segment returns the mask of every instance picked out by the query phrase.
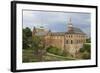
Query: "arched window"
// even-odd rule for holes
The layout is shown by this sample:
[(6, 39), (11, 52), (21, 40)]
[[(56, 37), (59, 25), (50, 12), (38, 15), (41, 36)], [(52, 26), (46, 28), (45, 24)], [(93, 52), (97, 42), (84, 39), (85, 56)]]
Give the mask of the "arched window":
[(69, 37), (70, 39), (70, 34)]
[(73, 41), (71, 39), (71, 44), (73, 44)]
[(71, 37), (72, 39), (72, 34)]

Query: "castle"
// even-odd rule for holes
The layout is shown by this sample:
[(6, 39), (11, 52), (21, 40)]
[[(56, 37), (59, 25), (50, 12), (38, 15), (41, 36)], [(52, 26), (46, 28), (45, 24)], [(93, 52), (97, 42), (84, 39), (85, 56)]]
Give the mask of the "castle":
[(76, 55), (83, 46), (83, 45), (86, 41), (86, 37), (87, 38), (85, 33), (81, 30), (78, 28), (74, 27), (71, 21), (71, 19), (70, 17), (68, 24), (68, 30), (65, 31), (67, 32), (52, 32), (51, 30), (47, 31), (43, 28), (36, 28), (34, 27), (32, 32), (32, 36), (36, 35), (37, 36), (43, 36), (45, 38), (46, 44), (46, 45), (50, 46), (54, 46), (61, 49), (61, 52), (65, 51), (66, 53), (70, 53), (71, 55), (75, 57)]

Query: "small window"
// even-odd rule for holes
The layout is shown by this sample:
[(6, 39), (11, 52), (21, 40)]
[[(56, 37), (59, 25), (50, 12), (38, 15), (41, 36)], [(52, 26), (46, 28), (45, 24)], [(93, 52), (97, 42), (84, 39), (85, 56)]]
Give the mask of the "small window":
[(69, 37), (70, 39), (70, 34)]
[(71, 37), (72, 39), (72, 34)]
[(71, 39), (71, 44), (73, 44), (73, 41)]

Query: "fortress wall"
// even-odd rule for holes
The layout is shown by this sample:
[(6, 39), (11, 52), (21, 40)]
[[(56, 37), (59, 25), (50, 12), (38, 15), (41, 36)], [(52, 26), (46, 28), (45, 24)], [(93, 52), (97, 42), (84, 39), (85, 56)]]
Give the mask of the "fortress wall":
[(66, 51), (70, 53), (70, 54), (75, 56), (76, 53), (79, 53), (79, 51), (81, 48), (82, 46), (83, 48), (83, 44), (66, 44), (65, 47)]
[(51, 45), (58, 48), (62, 50), (64, 49), (64, 37), (62, 36), (56, 36), (58, 37), (55, 36), (51, 38)]

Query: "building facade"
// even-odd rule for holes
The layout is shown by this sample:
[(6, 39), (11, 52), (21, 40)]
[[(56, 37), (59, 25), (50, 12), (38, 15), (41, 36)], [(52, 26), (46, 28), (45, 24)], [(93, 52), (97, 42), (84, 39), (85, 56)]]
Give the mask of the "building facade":
[(78, 52), (79, 54), (79, 50), (84, 46), (82, 45), (86, 42), (86, 38), (87, 38), (85, 33), (81, 30), (78, 28), (74, 27), (71, 21), (71, 20), (70, 18), (68, 25), (68, 30), (65, 31), (67, 32), (53, 32), (50, 30), (48, 31), (43, 28), (36, 28), (34, 27), (32, 32), (32, 36), (43, 36), (45, 40), (47, 46), (53, 46), (58, 48), (62, 50), (60, 51), (63, 52), (63, 51), (70, 54), (75, 57)]

